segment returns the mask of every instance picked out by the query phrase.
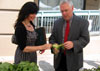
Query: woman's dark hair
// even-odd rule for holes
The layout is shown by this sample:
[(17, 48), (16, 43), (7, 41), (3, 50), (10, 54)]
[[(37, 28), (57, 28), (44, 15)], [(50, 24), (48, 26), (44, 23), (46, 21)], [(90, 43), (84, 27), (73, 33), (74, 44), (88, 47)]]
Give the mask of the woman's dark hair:
[(18, 17), (15, 23), (14, 27), (15, 29), (16, 25), (19, 25), (23, 20), (29, 16), (29, 14), (37, 14), (39, 10), (39, 7), (37, 6), (35, 2), (28, 2), (24, 4), (19, 12)]

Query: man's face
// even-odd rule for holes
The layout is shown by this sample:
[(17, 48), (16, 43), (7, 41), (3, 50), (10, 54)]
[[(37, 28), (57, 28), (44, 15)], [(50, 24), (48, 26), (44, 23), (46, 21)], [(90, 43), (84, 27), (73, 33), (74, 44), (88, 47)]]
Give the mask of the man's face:
[(71, 6), (67, 3), (64, 3), (60, 5), (60, 9), (63, 17), (65, 20), (69, 20), (73, 15), (73, 6)]

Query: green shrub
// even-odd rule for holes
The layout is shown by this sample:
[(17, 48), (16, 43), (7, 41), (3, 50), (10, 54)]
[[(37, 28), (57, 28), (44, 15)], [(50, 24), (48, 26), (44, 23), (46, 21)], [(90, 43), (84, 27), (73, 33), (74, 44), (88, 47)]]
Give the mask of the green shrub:
[(0, 64), (0, 71), (39, 71), (39, 68), (36, 63), (33, 62), (31, 63), (27, 61), (23, 61), (18, 64), (13, 64), (6, 62)]
[(100, 71), (100, 66), (97, 67), (97, 68), (85, 69), (82, 71)]
[(13, 65), (7, 62), (3, 62), (5, 63), (0, 64), (0, 71), (13, 71), (14, 69), (13, 70)]

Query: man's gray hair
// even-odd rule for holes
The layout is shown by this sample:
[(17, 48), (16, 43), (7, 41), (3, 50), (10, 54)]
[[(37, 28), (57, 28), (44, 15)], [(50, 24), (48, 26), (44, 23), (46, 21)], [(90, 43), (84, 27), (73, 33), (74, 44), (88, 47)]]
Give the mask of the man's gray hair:
[(70, 0), (60, 0), (60, 5), (64, 3), (67, 3), (71, 6), (73, 6), (73, 2)]

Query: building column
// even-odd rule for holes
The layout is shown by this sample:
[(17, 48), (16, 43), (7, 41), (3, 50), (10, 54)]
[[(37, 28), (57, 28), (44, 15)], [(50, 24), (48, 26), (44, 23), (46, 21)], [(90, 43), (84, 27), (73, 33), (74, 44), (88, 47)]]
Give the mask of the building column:
[(83, 10), (87, 9), (86, 8), (86, 0), (84, 0), (83, 5)]
[(34, 0), (34, 1), (38, 6), (39, 4), (39, 0)]
[(99, 11), (100, 9), (100, 0), (99, 1)]

